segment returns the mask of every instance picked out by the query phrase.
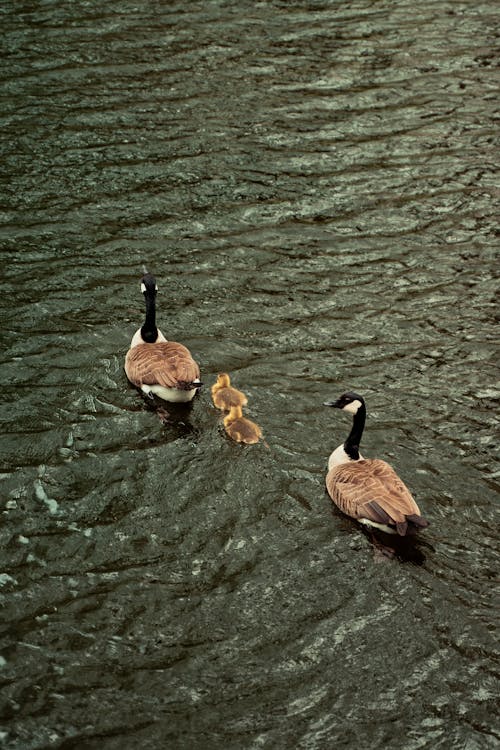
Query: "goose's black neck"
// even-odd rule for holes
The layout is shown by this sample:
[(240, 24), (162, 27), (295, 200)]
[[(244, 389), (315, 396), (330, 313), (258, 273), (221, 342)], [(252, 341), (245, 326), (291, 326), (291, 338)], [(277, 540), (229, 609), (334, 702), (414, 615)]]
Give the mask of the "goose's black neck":
[(359, 447), (365, 424), (366, 418), (366, 408), (364, 403), (361, 403), (361, 405), (353, 418), (353, 422), (351, 430), (344, 444), (344, 448), (346, 452), (352, 460), (359, 460)]
[(156, 310), (155, 305), (156, 291), (147, 289), (144, 293), (146, 306), (146, 313), (145, 322), (141, 329), (141, 335), (144, 342), (149, 343), (154, 343), (158, 337), (158, 330), (156, 326)]

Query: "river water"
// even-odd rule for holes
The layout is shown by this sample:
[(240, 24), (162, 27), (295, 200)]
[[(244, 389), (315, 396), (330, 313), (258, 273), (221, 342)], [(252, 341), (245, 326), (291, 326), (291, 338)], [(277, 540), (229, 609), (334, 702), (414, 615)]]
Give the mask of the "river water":
[[(4, 0), (2, 5), (1, 112), (2, 404), (1, 473), (1, 746), (9, 750), (163, 748), (204, 750), (372, 748), (390, 750), (498, 748), (498, 633), (495, 629), (494, 586), (498, 572), (497, 347), (497, 122), (498, 5), (491, 0), (441, 2), (436, 0), (203, 2)], [(364, 394), (369, 409), (362, 453), (392, 462), (432, 524), (415, 543), (389, 548), (333, 509), (324, 487), (327, 457), (349, 432), (348, 416), (321, 405), (348, 389)], [(123, 357), (144, 313), (139, 283), (145, 268), (158, 280), (158, 323), (167, 337), (187, 344), (199, 362), (205, 386), (190, 409), (170, 409), (162, 420), (125, 379)], [(209, 388), (223, 369), (249, 397), (247, 415), (261, 425), (268, 445), (242, 447), (226, 439)]]

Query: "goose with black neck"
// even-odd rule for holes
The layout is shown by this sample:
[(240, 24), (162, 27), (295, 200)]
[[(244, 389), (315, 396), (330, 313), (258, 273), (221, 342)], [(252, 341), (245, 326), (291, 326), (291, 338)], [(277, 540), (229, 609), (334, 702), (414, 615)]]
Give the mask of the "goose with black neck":
[(165, 401), (179, 403), (183, 403), (191, 401), (201, 386), (200, 369), (187, 348), (180, 343), (168, 341), (156, 325), (156, 295), (158, 290), (155, 277), (148, 273), (141, 278), (141, 289), (145, 300), (146, 312), (144, 324), (135, 332), (125, 359), (125, 371), (129, 381), (146, 395), (152, 398), (156, 396)]
[(345, 411), (353, 415), (353, 423), (346, 441), (335, 449), (329, 457), (326, 484), (328, 494), (341, 511), (365, 525), (402, 536), (410, 535), (428, 526), (428, 521), (422, 516), (414, 499), (406, 486), (391, 466), (381, 459), (364, 459), (359, 450), (366, 419), (366, 406), (363, 397), (356, 393), (348, 392), (336, 400), (325, 404)]

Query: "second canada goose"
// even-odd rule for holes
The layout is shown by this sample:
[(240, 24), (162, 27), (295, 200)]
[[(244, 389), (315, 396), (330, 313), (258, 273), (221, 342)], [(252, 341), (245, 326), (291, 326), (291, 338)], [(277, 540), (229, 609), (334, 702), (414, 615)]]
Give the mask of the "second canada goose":
[(216, 407), (222, 410), (229, 411), (232, 406), (245, 406), (247, 403), (247, 398), (245, 394), (230, 385), (230, 376), (226, 373), (219, 373), (217, 377), (216, 383), (212, 386), (211, 391), (214, 404)]
[(430, 524), (421, 516), (420, 511), (410, 492), (391, 466), (381, 459), (364, 459), (358, 451), (366, 419), (366, 407), (363, 398), (355, 393), (346, 393), (333, 402), (325, 402), (325, 406), (332, 406), (353, 414), (353, 425), (346, 441), (331, 453), (329, 458), (326, 482), (327, 490), (333, 502), (347, 515), (366, 525), (403, 536), (414, 533)]
[(248, 444), (253, 444), (258, 443), (259, 439), (262, 435), (262, 430), (257, 424), (242, 416), (242, 409), (240, 405), (236, 405), (231, 407), (229, 414), (223, 419), (226, 432), (232, 439), (238, 442), (242, 442)]
[(125, 361), (125, 369), (128, 379), (145, 394), (151, 397), (155, 395), (168, 402), (190, 402), (201, 385), (199, 367), (186, 347), (179, 343), (168, 341), (156, 326), (156, 310), (155, 305), (157, 289), (155, 277), (146, 273), (141, 280), (141, 290), (144, 295), (146, 306), (146, 315), (144, 324), (133, 336)]

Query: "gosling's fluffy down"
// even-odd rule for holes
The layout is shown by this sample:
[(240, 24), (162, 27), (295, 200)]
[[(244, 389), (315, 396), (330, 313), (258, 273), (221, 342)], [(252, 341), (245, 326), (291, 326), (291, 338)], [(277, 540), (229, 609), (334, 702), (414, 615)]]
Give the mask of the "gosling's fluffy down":
[(232, 406), (229, 413), (224, 419), (225, 430), (229, 437), (237, 442), (241, 442), (247, 444), (253, 444), (258, 443), (262, 435), (262, 430), (257, 424), (242, 416), (242, 410), (240, 405)]
[(217, 377), (216, 383), (212, 386), (211, 390), (213, 402), (217, 408), (228, 412), (233, 406), (244, 406), (248, 403), (245, 394), (230, 385), (230, 376), (226, 373), (219, 373)]

